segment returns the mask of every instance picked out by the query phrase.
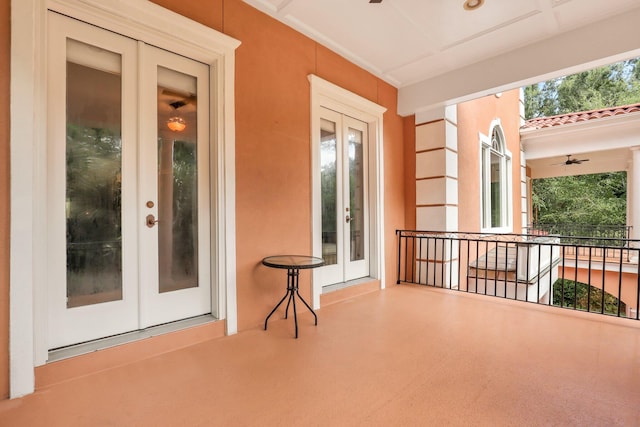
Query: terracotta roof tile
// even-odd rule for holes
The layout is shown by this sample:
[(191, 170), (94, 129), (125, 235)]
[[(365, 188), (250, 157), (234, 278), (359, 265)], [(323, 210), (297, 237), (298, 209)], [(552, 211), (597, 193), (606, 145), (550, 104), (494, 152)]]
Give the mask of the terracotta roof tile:
[(640, 112), (640, 103), (588, 111), (558, 115), (547, 117), (541, 117), (528, 120), (525, 123), (522, 127), (522, 129), (538, 129), (557, 126), (574, 123), (587, 121), (614, 116)]

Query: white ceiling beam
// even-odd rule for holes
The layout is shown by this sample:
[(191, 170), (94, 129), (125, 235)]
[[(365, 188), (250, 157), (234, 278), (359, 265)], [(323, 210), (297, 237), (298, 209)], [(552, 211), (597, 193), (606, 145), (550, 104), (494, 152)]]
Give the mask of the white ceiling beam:
[(640, 56), (640, 37), (636, 36), (640, 14), (640, 7), (624, 13), (529, 45), (463, 68), (417, 83), (399, 88), (398, 113), (405, 116), (441, 106), (465, 101), (497, 92), (504, 91), (613, 62)]

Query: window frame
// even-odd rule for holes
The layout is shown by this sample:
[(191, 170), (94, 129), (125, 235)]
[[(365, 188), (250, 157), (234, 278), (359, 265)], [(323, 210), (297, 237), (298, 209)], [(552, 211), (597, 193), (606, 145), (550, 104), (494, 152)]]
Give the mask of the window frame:
[[(504, 233), (509, 233), (513, 231), (513, 211), (512, 190), (513, 186), (512, 181), (512, 153), (508, 150), (505, 134), (499, 119), (494, 119), (490, 125), (488, 135), (479, 132), (479, 163), (480, 175), (479, 179), (480, 199), (480, 220), (481, 232)], [(500, 195), (501, 201), (500, 208), (501, 212), (500, 225), (495, 227), (491, 225), (492, 206), (491, 203), (491, 154), (499, 156), (500, 161)], [(495, 132), (498, 137), (499, 150), (494, 149), (493, 136)]]

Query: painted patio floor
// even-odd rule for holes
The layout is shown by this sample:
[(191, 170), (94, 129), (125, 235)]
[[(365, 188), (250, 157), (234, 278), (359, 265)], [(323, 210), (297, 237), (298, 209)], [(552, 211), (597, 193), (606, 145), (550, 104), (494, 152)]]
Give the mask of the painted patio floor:
[(9, 426), (487, 426), (640, 426), (640, 324), (629, 320), (603, 322), (565, 314), (559, 310), (477, 296), (468, 296), (415, 286), (393, 285), (386, 290), (369, 293), (318, 309), (319, 325), (314, 327), (311, 314), (300, 309), (300, 338), (293, 339), (293, 322), (274, 315), (266, 332), (258, 326), (233, 336), (213, 340), (137, 362), (47, 386), (24, 398), (0, 402), (0, 426)]

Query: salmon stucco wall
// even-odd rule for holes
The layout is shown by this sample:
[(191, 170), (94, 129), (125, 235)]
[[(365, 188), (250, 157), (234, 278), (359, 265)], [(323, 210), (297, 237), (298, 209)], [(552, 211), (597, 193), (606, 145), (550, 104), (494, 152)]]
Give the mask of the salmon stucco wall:
[(522, 228), (520, 149), (519, 129), (520, 125), (519, 106), (519, 90), (514, 90), (500, 94), (500, 96), (490, 95), (457, 105), (458, 135), (458, 152), (459, 230), (472, 232), (481, 230), (480, 183), (480, 148), (479, 133), (489, 136), (490, 128), (492, 121), (499, 118), (503, 129), (507, 148), (512, 153), (512, 183), (511, 200), (513, 212), (513, 233), (520, 233)]
[(5, 107), (0, 114), (0, 399), (7, 398), (9, 394), (9, 357), (8, 353), (9, 343), (9, 252), (10, 242), (9, 238), (10, 216), (10, 174), (9, 129), (10, 115), (9, 108), (10, 56), (10, 1), (0, 1), (0, 51), (3, 59), (0, 63), (0, 98), (4, 100)]

